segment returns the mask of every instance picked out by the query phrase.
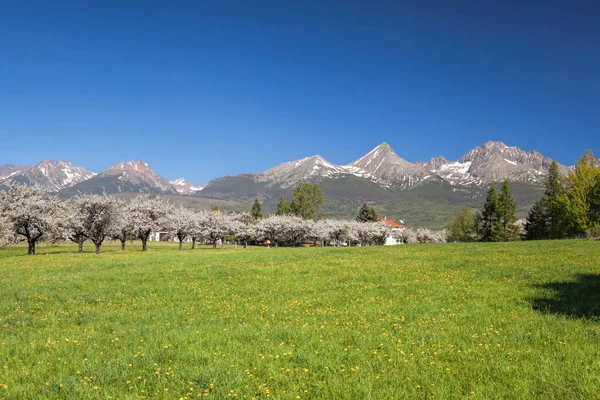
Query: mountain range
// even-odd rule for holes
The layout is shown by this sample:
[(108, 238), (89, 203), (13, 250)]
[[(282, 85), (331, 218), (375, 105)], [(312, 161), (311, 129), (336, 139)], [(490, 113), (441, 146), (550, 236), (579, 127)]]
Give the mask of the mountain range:
[[(247, 209), (255, 197), (261, 200), (266, 211), (274, 210), (276, 201), (281, 197), (290, 198), (295, 185), (304, 181), (318, 183), (324, 195), (324, 215), (335, 217), (352, 217), (362, 202), (370, 202), (380, 214), (431, 227), (442, 226), (448, 216), (453, 214), (460, 206), (479, 207), (488, 184), (508, 179), (511, 183), (519, 210), (522, 216), (540, 195), (542, 186), (552, 160), (535, 151), (525, 151), (515, 146), (507, 146), (501, 142), (490, 141), (467, 152), (459, 160), (448, 160), (441, 155), (424, 162), (409, 162), (397, 155), (387, 143), (383, 143), (358, 159), (345, 165), (336, 165), (317, 155), (280, 164), (261, 173), (248, 173), (214, 179), (205, 185), (192, 184), (183, 177), (169, 182), (154, 171), (143, 161), (121, 162), (100, 173), (95, 173), (66, 161), (57, 162), (46, 160), (34, 166), (17, 166), (9, 164), (0, 166), (0, 188), (18, 183), (39, 185), (67, 196), (83, 193), (105, 193), (110, 194), (145, 193), (163, 194), (175, 201), (193, 205), (196, 198), (203, 205), (207, 199), (223, 202), (230, 209)], [(560, 169), (564, 174), (569, 167), (559, 164)]]

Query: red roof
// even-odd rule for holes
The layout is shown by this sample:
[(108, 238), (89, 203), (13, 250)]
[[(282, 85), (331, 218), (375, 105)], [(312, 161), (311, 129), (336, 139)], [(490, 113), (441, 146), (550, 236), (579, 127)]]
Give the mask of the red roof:
[(403, 228), (404, 226), (395, 222), (396, 221), (385, 219), (387, 218), (378, 218), (379, 223), (380, 222), (384, 222), (385, 223), (393, 228)]

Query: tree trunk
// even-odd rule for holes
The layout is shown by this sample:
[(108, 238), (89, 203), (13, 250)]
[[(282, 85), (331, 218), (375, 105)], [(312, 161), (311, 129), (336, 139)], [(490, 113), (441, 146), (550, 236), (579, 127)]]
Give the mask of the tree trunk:
[(182, 244), (183, 240), (181, 239), (179, 239), (179, 249), (181, 252), (182, 248)]
[(78, 252), (81, 253), (83, 249), (83, 241), (80, 241), (78, 244)]
[(192, 249), (196, 249), (196, 238), (194, 238), (196, 237), (192, 238)]
[(143, 238), (141, 239), (142, 243), (142, 251), (147, 251), (147, 238)]
[(96, 254), (100, 254), (101, 247), (101, 243), (97, 243), (96, 245), (95, 243), (95, 252)]
[(28, 240), (28, 255), (35, 255), (35, 242), (31, 240)]
[(224, 238), (221, 238), (221, 248), (225, 247), (224, 246)]
[(125, 249), (125, 244), (126, 240), (121, 240), (121, 251), (124, 251)]
[(213, 240), (213, 249), (216, 249), (217, 247), (217, 240)]
[(247, 248), (247, 242), (245, 239), (244, 242), (243, 248)]

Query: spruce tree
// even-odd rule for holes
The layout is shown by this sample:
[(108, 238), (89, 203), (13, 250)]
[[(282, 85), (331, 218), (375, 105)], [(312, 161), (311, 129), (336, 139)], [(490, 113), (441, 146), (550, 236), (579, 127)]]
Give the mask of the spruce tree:
[(378, 217), (376, 211), (366, 203), (364, 203), (359, 210), (356, 220), (359, 222), (376, 222)]
[(496, 241), (498, 240), (498, 225), (499, 203), (499, 199), (495, 184), (492, 182), (488, 191), (486, 200), (483, 206), (481, 214), (481, 240), (485, 242)]
[(483, 233), (483, 219), (482, 215), (480, 211), (476, 211), (473, 217), (473, 228), (474, 240), (479, 241), (483, 240), (482, 239)]
[(498, 231), (496, 236), (499, 241), (509, 241), (518, 240), (520, 236), (520, 228), (516, 223), (517, 219), (516, 212), (516, 208), (508, 180), (504, 180), (501, 189), (501, 193), (499, 197), (498, 220)]
[(566, 228), (564, 207), (560, 199), (564, 190), (561, 182), (561, 178), (557, 162), (553, 161), (550, 167), (548, 177), (545, 183), (545, 192), (541, 199), (533, 206), (528, 215), (526, 225), (525, 224), (527, 240), (558, 239), (563, 238), (566, 234), (565, 226)]
[(262, 218), (262, 213), (261, 206), (258, 200), (258, 199), (255, 198), (251, 211), (251, 216), (254, 221), (256, 221)]
[(547, 231), (544, 238), (557, 239), (564, 237), (565, 233), (564, 226), (564, 211), (562, 205), (559, 200), (559, 197), (563, 191), (559, 169), (556, 161), (552, 161), (549, 171), (549, 175), (545, 185), (545, 191), (542, 204), (540, 204), (541, 210), (543, 214)]
[(526, 237), (527, 240), (542, 240), (548, 238), (548, 229), (547, 206), (545, 203), (545, 198), (542, 198), (535, 203), (529, 212), (525, 225)]

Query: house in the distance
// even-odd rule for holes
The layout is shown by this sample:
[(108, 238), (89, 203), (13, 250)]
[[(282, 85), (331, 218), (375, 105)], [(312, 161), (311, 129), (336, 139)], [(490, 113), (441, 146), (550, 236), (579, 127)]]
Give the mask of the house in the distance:
[(386, 238), (384, 245), (396, 245), (401, 244), (403, 243), (399, 241), (394, 238), (394, 232), (398, 232), (404, 229), (403, 221), (400, 221), (400, 223), (398, 223), (392, 220), (389, 220), (385, 217), (381, 218), (378, 218), (378, 222), (383, 223), (384, 223), (390, 227), (391, 229), (390, 235)]

